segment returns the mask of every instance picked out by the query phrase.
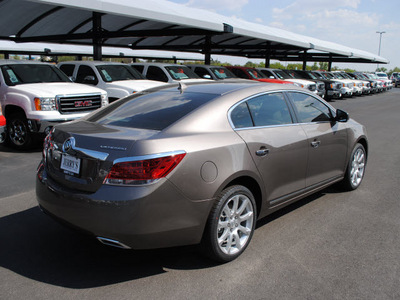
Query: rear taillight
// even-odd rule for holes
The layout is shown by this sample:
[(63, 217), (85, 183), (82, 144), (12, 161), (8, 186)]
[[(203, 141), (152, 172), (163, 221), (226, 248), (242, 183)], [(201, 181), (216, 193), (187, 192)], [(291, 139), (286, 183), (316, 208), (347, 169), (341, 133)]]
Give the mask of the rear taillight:
[(104, 181), (104, 184), (117, 185), (135, 185), (152, 183), (157, 180), (166, 176), (182, 161), (186, 154), (184, 151), (178, 151), (180, 152), (167, 153), (149, 156), (149, 158), (143, 157), (138, 160), (134, 160), (122, 159), (125, 161), (118, 160), (115, 162)]

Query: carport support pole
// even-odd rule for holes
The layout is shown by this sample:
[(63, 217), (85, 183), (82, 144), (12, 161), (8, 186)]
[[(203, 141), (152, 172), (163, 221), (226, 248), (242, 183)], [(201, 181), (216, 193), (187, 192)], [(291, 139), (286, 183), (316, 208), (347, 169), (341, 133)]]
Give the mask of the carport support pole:
[(205, 65), (211, 65), (211, 37), (210, 35), (206, 35), (205, 38), (204, 55), (205, 53)]
[(266, 49), (265, 63), (265, 67), (268, 68), (270, 67), (271, 48), (270, 50), (270, 48), (271, 42), (267, 42)]
[(101, 33), (102, 29), (101, 24), (101, 14), (96, 12), (93, 12), (93, 59), (96, 60), (101, 61), (102, 59), (102, 42)]
[(332, 65), (332, 55), (329, 55), (328, 72), (329, 71), (331, 71)]
[(303, 63), (302, 70), (304, 71), (306, 70), (307, 60), (306, 55), (307, 57), (307, 51), (304, 51), (303, 58)]

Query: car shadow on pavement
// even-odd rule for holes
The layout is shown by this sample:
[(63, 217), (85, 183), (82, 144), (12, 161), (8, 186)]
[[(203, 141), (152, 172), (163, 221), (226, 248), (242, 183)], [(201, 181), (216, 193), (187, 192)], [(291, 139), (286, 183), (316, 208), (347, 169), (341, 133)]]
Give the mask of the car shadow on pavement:
[(0, 238), (1, 242), (0, 253), (0, 267), (8, 269), (16, 273), (31, 279), (53, 285), (78, 289), (97, 287), (138, 279), (167, 272), (164, 268), (181, 269), (195, 269), (212, 267), (216, 264), (198, 254), (195, 247), (182, 247), (154, 250), (126, 250), (104, 246), (91, 237), (80, 234), (63, 227), (42, 213), (38, 207), (30, 209), (0, 218)]
[[(53, 285), (78, 289), (90, 288), (124, 282), (168, 272), (168, 269), (183, 270), (203, 269), (218, 266), (218, 264), (200, 255), (197, 246), (180, 247), (152, 250), (125, 250), (102, 245), (92, 237), (75, 232), (62, 226), (41, 212), (37, 206), (33, 208), (0, 218), (0, 240), (3, 244), (0, 248), (0, 267), (4, 268), (31, 279)], [(261, 227), (276, 219), (329, 193), (337, 192), (336, 188), (329, 188), (292, 204), (264, 218), (257, 222), (257, 228)]]

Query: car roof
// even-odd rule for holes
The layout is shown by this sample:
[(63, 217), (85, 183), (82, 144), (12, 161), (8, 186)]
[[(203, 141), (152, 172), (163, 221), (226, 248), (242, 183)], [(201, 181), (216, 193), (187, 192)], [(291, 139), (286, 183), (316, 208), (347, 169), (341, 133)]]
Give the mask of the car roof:
[(183, 87), (182, 93), (204, 93), (209, 94), (220, 95), (220, 96), (241, 90), (249, 90), (250, 94), (252, 89), (256, 92), (265, 92), (279, 90), (297, 90), (304, 91), (304, 89), (301, 89), (293, 85), (284, 85), (273, 83), (269, 83), (249, 80), (247, 81), (239, 80), (241, 81), (232, 81), (226, 82), (214, 81), (197, 83), (177, 84), (171, 84), (166, 86), (162, 86), (154, 89), (170, 92), (176, 92), (179, 86)]

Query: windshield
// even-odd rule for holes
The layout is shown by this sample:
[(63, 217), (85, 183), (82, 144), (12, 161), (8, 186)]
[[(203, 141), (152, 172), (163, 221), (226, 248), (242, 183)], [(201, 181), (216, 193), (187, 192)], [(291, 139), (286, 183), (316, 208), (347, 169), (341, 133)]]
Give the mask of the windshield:
[(246, 69), (245, 71), (254, 79), (266, 78), (262, 73), (255, 69)]
[(376, 73), (376, 74), (378, 77), (387, 78), (387, 75), (384, 73)]
[(169, 67), (165, 67), (165, 68), (172, 77), (174, 80), (191, 79), (199, 79), (200, 77), (192, 71), (192, 70), (185, 66), (167, 66)]
[(293, 77), (283, 71), (277, 70), (275, 71), (274, 71), (278, 78), (283, 80), (286, 79), (292, 79)]
[(217, 67), (213, 68), (210, 68), (210, 69), (215, 76), (220, 79), (236, 78), (236, 77), (232, 72), (225, 68)]
[(11, 64), (9, 65), (5, 65), (1, 67), (3, 75), (8, 86), (14, 85), (23, 84), (37, 83), (50, 82), (70, 82), (69, 78), (57, 68), (55, 66), (44, 64)]
[[(304, 74), (307, 74), (305, 75), (312, 79), (320, 79), (312, 73), (310, 72), (304, 72)], [(302, 72), (301, 74), (303, 74)]]
[(143, 75), (142, 75), (136, 70), (126, 65), (100, 65), (95, 67), (97, 68), (97, 69), (101, 75), (102, 79), (106, 82), (118, 81), (127, 80), (132, 80), (145, 79)]
[(335, 79), (337, 78), (333, 75), (329, 73), (323, 72), (325, 73), (322, 73), (325, 78), (330, 79)]

